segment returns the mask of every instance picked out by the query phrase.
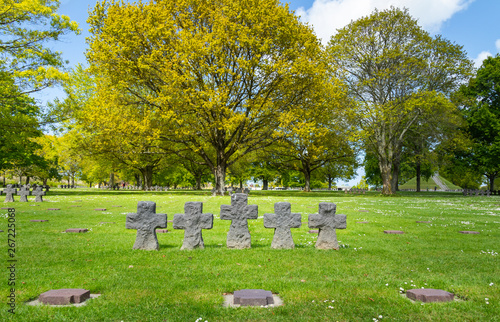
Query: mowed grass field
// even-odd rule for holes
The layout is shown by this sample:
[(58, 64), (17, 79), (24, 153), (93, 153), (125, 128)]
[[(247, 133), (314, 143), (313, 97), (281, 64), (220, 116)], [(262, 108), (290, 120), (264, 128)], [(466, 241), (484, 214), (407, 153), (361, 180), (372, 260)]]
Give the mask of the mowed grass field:
[[(500, 197), (464, 197), (458, 193), (426, 192), (418, 193), (401, 193), (394, 197), (383, 197), (375, 192), (364, 195), (348, 195), (338, 192), (303, 193), (282, 191), (251, 192), (248, 204), (258, 204), (260, 219), (248, 221), (252, 237), (252, 248), (243, 250), (226, 249), (226, 238), (230, 222), (219, 218), (220, 205), (230, 203), (230, 196), (213, 197), (207, 192), (150, 192), (79, 190), (54, 189), (44, 197), (45, 202), (35, 204), (33, 195), (29, 197), (30, 202), (2, 203), (2, 207), (14, 207), (16, 224), (15, 249), (16, 268), (15, 277), (15, 314), (8, 313), (9, 279), (8, 210), (1, 210), (0, 252), (2, 256), (0, 320), (35, 321), (194, 321), (274, 321), (500, 321)], [(171, 221), (175, 213), (182, 213), (186, 201), (203, 201), (205, 213), (214, 213), (214, 228), (203, 232), (205, 249), (181, 252), (184, 230), (172, 230), (172, 223), (168, 223), (168, 233), (158, 234), (160, 251), (132, 250), (137, 231), (125, 229), (126, 214), (137, 210), (137, 201), (153, 201), (157, 203), (157, 213), (166, 213)], [(337, 230), (340, 250), (316, 250), (314, 246), (317, 235), (309, 233), (307, 222), (308, 214), (317, 213), (319, 201), (337, 203), (337, 213), (347, 215), (347, 230)], [(274, 229), (264, 229), (262, 215), (273, 212), (274, 202), (285, 201), (292, 203), (292, 212), (302, 213), (302, 228), (291, 229), (295, 244), (294, 250), (275, 250), (270, 248)], [(25, 302), (36, 299), (42, 292), (61, 288), (84, 288), (101, 296), (80, 307), (27, 306)], [(263, 308), (250, 307), (232, 308), (223, 307), (223, 294), (246, 288), (270, 290), (283, 300), (284, 306)], [(428, 303), (412, 302), (404, 297), (405, 290), (422, 287), (440, 289), (454, 293), (457, 300), (449, 303)], [(88, 228), (88, 233), (63, 233), (67, 228)], [(383, 230), (403, 230), (403, 235), (384, 235)], [(481, 232), (476, 235), (458, 233), (465, 230)], [(49, 222), (30, 222), (35, 219), (45, 219)], [(47, 208), (61, 208), (55, 212)], [(107, 211), (94, 211), (97, 207)]]

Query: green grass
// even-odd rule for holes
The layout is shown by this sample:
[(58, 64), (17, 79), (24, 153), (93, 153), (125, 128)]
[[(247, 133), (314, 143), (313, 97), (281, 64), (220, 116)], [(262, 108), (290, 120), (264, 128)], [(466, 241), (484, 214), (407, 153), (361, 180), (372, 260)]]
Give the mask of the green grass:
[[(381, 321), (498, 321), (500, 309), (500, 265), (498, 256), (500, 235), (500, 197), (464, 197), (457, 193), (400, 193), (395, 197), (383, 197), (375, 193), (364, 195), (347, 195), (337, 192), (252, 192), (248, 203), (259, 205), (259, 219), (249, 221), (253, 248), (244, 250), (226, 249), (225, 242), (230, 222), (218, 218), (221, 204), (230, 204), (230, 197), (212, 197), (206, 192), (125, 192), (55, 189), (44, 198), (48, 201), (34, 206), (32, 202), (8, 204), (16, 208), (16, 313), (13, 317), (7, 310), (7, 211), (1, 211), (1, 231), (2, 277), (0, 320), (40, 321), (194, 321), (199, 318), (211, 321), (371, 321), (375, 318)], [(204, 201), (204, 211), (215, 214), (214, 228), (203, 233), (206, 249), (180, 252), (184, 231), (172, 229), (172, 223), (168, 224), (169, 233), (159, 235), (160, 251), (132, 250), (136, 231), (125, 229), (126, 212), (135, 212), (139, 200), (156, 201), (158, 213), (167, 213), (170, 221), (175, 213), (182, 213), (185, 201)], [(347, 214), (347, 230), (336, 230), (342, 248), (337, 251), (316, 250), (314, 246), (316, 235), (308, 233), (307, 215), (318, 211), (318, 202), (329, 201), (337, 203), (337, 213)], [(270, 248), (274, 230), (264, 228), (262, 215), (273, 211), (273, 204), (279, 201), (292, 202), (292, 212), (302, 212), (303, 226), (292, 231), (296, 247), (292, 250), (274, 250)], [(284, 302), (284, 306), (272, 308), (223, 308), (223, 294), (246, 288), (259, 288), (278, 293)], [(35, 299), (43, 292), (59, 288), (85, 288), (102, 295), (81, 307), (26, 306), (24, 302)], [(460, 301), (424, 304), (414, 303), (401, 296), (400, 290), (421, 287), (442, 289), (455, 293)], [(90, 232), (83, 234), (61, 233), (68, 228), (88, 228)], [(386, 235), (383, 230), (405, 230), (405, 235)], [(479, 230), (479, 235), (460, 235), (461, 230)], [(29, 222), (33, 219), (48, 219), (49, 222)], [(47, 208), (62, 208), (58, 211), (48, 211)], [(415, 221), (433, 221), (427, 225)], [(108, 211), (93, 211), (102, 207)]]
[[(426, 190), (433, 191), (436, 186), (438, 190), (440, 188), (439, 187), (434, 181), (431, 177), (429, 180), (425, 180), (422, 176), (421, 181), (421, 189), (422, 191)], [(399, 189), (403, 190), (408, 189), (416, 189), (416, 177), (414, 177), (404, 184), (399, 186)], [(441, 176), (439, 176), (439, 177), (443, 183), (447, 185), (448, 189), (453, 190), (457, 190), (461, 189), (460, 187), (455, 185)]]

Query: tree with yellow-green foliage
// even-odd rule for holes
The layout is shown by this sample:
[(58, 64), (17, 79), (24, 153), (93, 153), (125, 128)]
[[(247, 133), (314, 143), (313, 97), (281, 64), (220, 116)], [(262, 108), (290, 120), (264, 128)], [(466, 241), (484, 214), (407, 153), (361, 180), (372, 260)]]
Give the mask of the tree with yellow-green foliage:
[(281, 115), (293, 109), (300, 109), (302, 101), (323, 77), (323, 68), (317, 61), (321, 51), (320, 43), (309, 26), (302, 24), (289, 8), (276, 0), (223, 0), (215, 1), (201, 0), (159, 1), (125, 3), (118, 1), (98, 2), (88, 20), (91, 27), (87, 56), (91, 71), (98, 76), (97, 98), (109, 114), (109, 121), (129, 129), (130, 112), (142, 115), (152, 123), (141, 124), (143, 130), (147, 129), (163, 142), (158, 147), (186, 158), (194, 154), (197, 160), (210, 168), (215, 177), (217, 194), (222, 194), (227, 168), (243, 156), (271, 144)]
[(336, 76), (347, 84), (351, 96), (357, 103), (354, 117), (361, 132), (366, 149), (376, 155), (382, 178), (384, 194), (392, 194), (396, 191), (403, 144), (408, 135), (409, 130), (418, 120), (423, 121), (436, 110), (443, 108), (456, 108), (449, 101), (449, 95), (468, 78), (472, 69), (472, 64), (460, 46), (453, 44), (439, 36), (433, 38), (418, 25), (416, 20), (411, 17), (406, 9), (393, 8), (383, 11), (376, 11), (370, 15), (353, 22), (341, 29), (332, 38), (328, 46), (329, 60), (335, 68)]
[(64, 78), (64, 63), (60, 52), (54, 51), (47, 46), (47, 42), (57, 40), (65, 34), (72, 32), (79, 33), (77, 22), (71, 21), (67, 16), (56, 14), (60, 1), (56, 0), (0, 0), (0, 63), (11, 76), (16, 80), (16, 84), (23, 93), (38, 91), (50, 86), (56, 81)]

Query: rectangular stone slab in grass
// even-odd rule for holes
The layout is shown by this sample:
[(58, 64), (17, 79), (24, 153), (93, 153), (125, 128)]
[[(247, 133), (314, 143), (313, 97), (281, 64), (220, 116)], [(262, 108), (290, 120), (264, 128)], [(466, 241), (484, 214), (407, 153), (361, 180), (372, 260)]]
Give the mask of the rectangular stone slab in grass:
[(264, 214), (264, 228), (274, 228), (275, 230), (271, 248), (276, 249), (293, 249), (295, 245), (293, 239), (291, 232), (291, 228), (301, 228), (301, 213), (291, 213), (291, 204), (287, 202), (277, 202), (274, 206), (275, 214)]
[(167, 228), (167, 214), (156, 214), (156, 203), (151, 201), (138, 201), (137, 213), (128, 213), (126, 219), (126, 229), (136, 229), (137, 231), (136, 240), (132, 249), (153, 250), (159, 250), (159, 245), (156, 234), (156, 228)]
[(339, 249), (336, 233), (336, 229), (346, 229), (346, 215), (336, 214), (336, 206), (334, 203), (322, 202), (319, 205), (319, 213), (309, 215), (309, 228), (319, 228), (318, 238), (315, 247), (319, 249)]
[(68, 229), (64, 232), (69, 233), (83, 233), (88, 232), (88, 229), (82, 228), (70, 228), (72, 229)]
[(185, 230), (183, 244), (180, 250), (189, 250), (197, 248), (204, 249), (204, 243), (202, 235), (202, 229), (213, 229), (213, 214), (208, 213), (202, 214), (203, 204), (202, 202), (186, 202), (184, 208), (185, 214), (175, 214), (173, 221), (173, 229), (181, 229)]
[(75, 303), (81, 303), (90, 298), (90, 291), (83, 289), (58, 289), (56, 290), (51, 290), (41, 294), (39, 298), (39, 301), (45, 304), (54, 305), (67, 305)]
[(222, 220), (231, 220), (230, 229), (227, 236), (227, 247), (230, 248), (242, 249), (247, 248), (251, 248), (251, 236), (248, 227), (247, 219), (258, 219), (258, 205), (248, 205), (248, 194), (236, 193), (231, 195), (231, 205), (221, 205), (220, 218)]
[(443, 290), (433, 289), (410, 289), (412, 290), (407, 290), (406, 294), (407, 298), (415, 301), (428, 302), (448, 302), (454, 300), (454, 294)]
[(273, 295), (271, 291), (267, 291), (260, 289), (242, 289), (244, 290), (235, 291), (233, 300), (235, 305), (248, 306), (264, 306), (274, 304)]

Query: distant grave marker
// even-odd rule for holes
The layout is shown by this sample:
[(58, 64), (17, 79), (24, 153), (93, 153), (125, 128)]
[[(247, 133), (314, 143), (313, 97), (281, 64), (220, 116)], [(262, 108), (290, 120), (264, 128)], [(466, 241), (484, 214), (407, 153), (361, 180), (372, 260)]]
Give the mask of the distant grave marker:
[(459, 233), (464, 234), (480, 234), (480, 232), (474, 231), (459, 231)]
[(48, 222), (48, 220), (29, 220), (32, 222)]
[(53, 211), (57, 211), (61, 209), (59, 208), (49, 208), (46, 210)]
[(136, 229), (137, 231), (136, 240), (132, 249), (155, 250), (159, 250), (159, 245), (156, 234), (156, 228), (167, 228), (167, 214), (156, 214), (156, 203), (149, 201), (138, 201), (137, 213), (128, 213), (126, 219), (126, 229)]
[(1, 192), (5, 194), (6, 194), (6, 198), (5, 198), (4, 202), (14, 202), (14, 194), (17, 194), (17, 189), (13, 188), (12, 185), (7, 185), (7, 187)]
[(156, 233), (168, 233), (168, 230), (166, 229), (156, 229)]
[(416, 221), (416, 223), (432, 223), (432, 221)]
[(82, 228), (72, 228), (70, 229), (66, 229), (65, 233), (84, 233), (88, 232), (88, 229)]
[(93, 210), (98, 211), (106, 211), (106, 208), (96, 208)]
[(230, 229), (227, 236), (227, 247), (240, 249), (251, 248), (251, 236), (248, 227), (247, 219), (258, 219), (258, 205), (247, 205), (249, 195), (241, 193), (236, 193), (231, 195), (231, 205), (221, 205), (220, 216), (220, 220), (231, 220)]
[(367, 221), (363, 221), (361, 222), (355, 222), (358, 224), (366, 224), (371, 223)]
[(410, 299), (415, 301), (428, 302), (448, 302), (454, 300), (454, 294), (443, 290), (433, 289), (412, 289), (406, 291), (406, 296)]
[(38, 187), (37, 187), (33, 190), (32, 195), (36, 196), (35, 201), (36, 202), (43, 202), (43, 196), (47, 195), (46, 194), (43, 190), (41, 186), (40, 186)]
[(202, 229), (213, 229), (213, 214), (208, 213), (204, 214), (202, 212), (203, 206), (203, 202), (186, 202), (184, 208), (185, 214), (175, 214), (173, 221), (173, 229), (185, 229), (183, 244), (181, 250), (187, 249), (188, 250), (196, 248), (204, 249), (204, 242), (202, 236)]
[(346, 229), (346, 215), (336, 214), (336, 206), (334, 203), (322, 202), (319, 205), (319, 209), (318, 214), (313, 214), (309, 215), (309, 228), (319, 228), (318, 238), (315, 247), (319, 249), (339, 249), (336, 233), (336, 229)]
[(385, 230), (384, 233), (387, 234), (404, 234), (404, 232), (403, 231), (393, 230)]
[(291, 232), (291, 228), (299, 228), (301, 225), (301, 213), (291, 213), (291, 204), (287, 202), (277, 202), (274, 206), (275, 214), (264, 214), (264, 228), (274, 228), (275, 230), (271, 248), (278, 249), (291, 249), (295, 247)]
[(24, 186), (20, 188), (20, 189), (17, 193), (20, 197), (20, 202), (28, 202), (27, 196), (30, 195), (30, 191), (29, 187), (25, 186)]
[(98, 224), (116, 224), (116, 222), (101, 222)]
[(81, 303), (90, 298), (90, 291), (83, 289), (59, 289), (57, 290), (51, 290), (41, 294), (39, 298), (39, 301), (45, 304), (54, 305), (67, 305), (75, 303)]

